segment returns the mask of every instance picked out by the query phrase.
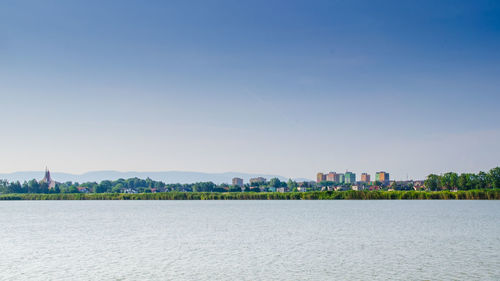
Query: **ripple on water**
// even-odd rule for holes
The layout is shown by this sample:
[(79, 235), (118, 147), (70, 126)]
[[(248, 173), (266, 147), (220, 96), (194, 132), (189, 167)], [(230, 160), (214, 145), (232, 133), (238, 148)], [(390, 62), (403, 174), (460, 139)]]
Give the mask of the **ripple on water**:
[(109, 201), (74, 201), (52, 202), (0, 202), (0, 246), (0, 280), (254, 280), (500, 280), (500, 204), (495, 201), (245, 201), (178, 202), (166, 201), (115, 202)]

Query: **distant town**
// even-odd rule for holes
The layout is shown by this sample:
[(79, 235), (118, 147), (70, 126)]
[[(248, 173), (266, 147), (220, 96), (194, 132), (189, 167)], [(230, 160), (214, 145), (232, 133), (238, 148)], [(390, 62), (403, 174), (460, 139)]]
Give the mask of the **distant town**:
[(148, 178), (144, 179), (136, 178), (109, 180), (104, 180), (100, 182), (59, 182), (52, 178), (50, 171), (47, 168), (41, 180), (33, 179), (25, 182), (0, 180), (0, 194), (31, 193), (126, 193), (130, 194), (143, 193), (174, 192), (274, 192), (280, 193), (320, 191), (376, 191), (380, 190), (387, 191), (435, 191), (448, 190), (453, 191), (479, 189), (500, 189), (500, 167), (496, 167), (487, 172), (457, 174), (453, 172), (446, 173), (441, 175), (431, 174), (424, 180), (416, 180), (396, 181), (390, 179), (390, 174), (384, 171), (376, 172), (373, 178), (367, 173), (362, 173), (358, 181), (355, 173), (348, 171), (344, 173), (330, 172), (326, 173), (320, 172), (316, 174), (316, 181), (295, 181), (291, 179), (284, 181), (277, 178), (267, 179), (263, 177), (251, 178), (246, 184), (242, 178), (237, 177), (233, 178), (231, 184), (216, 184), (212, 182), (199, 182), (186, 184), (174, 183), (168, 184)]
[(268, 182), (265, 178), (259, 177), (250, 179), (248, 184), (244, 183), (243, 179), (239, 178), (233, 178), (232, 182), (232, 186), (238, 186), (243, 190), (248, 187), (252, 191), (258, 188), (261, 192), (265, 191), (270, 192), (295, 192), (318, 191), (332, 191), (355, 190), (378, 190), (389, 186), (396, 187), (399, 183), (399, 186), (411, 187), (415, 187), (419, 188), (423, 185), (423, 181), (419, 181), (391, 182), (389, 178), (389, 173), (385, 172), (377, 172), (375, 175), (375, 179), (372, 183), (370, 175), (366, 173), (362, 173), (360, 182), (356, 180), (356, 174), (352, 172), (347, 171), (344, 173), (339, 173), (333, 172), (325, 173), (319, 172), (316, 176), (316, 181), (306, 181), (298, 182), (290, 180), (287, 182), (276, 182), (276, 179), (272, 179)]

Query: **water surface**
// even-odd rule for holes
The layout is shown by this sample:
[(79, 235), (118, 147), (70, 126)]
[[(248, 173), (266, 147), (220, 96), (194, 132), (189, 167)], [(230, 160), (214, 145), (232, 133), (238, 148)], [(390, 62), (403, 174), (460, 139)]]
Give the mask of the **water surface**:
[(500, 202), (496, 201), (14, 201), (0, 202), (0, 280), (430, 280), (500, 280)]

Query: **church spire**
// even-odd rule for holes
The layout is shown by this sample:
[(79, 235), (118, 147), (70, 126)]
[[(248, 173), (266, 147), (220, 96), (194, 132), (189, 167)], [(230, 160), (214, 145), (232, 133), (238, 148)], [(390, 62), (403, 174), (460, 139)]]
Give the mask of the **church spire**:
[(52, 180), (50, 174), (50, 172), (46, 166), (45, 171), (45, 175), (43, 181), (48, 182), (46, 183), (50, 183)]

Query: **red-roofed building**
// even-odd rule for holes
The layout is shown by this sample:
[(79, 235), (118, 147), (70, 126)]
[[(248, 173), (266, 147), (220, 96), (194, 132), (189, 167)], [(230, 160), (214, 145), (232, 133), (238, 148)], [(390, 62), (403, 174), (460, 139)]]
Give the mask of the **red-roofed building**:
[(80, 187), (77, 187), (78, 192), (83, 193), (89, 193), (89, 192), (88, 188), (82, 186), (78, 186)]

